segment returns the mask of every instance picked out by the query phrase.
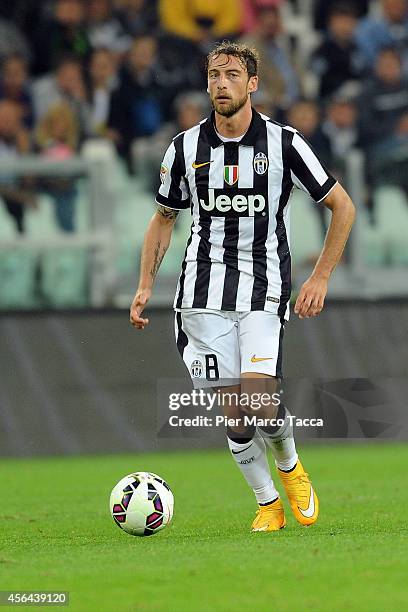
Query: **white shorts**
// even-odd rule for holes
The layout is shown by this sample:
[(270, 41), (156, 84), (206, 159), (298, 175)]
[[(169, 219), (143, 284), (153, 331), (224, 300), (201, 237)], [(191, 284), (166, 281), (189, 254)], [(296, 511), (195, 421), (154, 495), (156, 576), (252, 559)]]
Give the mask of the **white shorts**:
[[(285, 321), (273, 313), (264, 311), (237, 312), (195, 309), (182, 309), (175, 313), (175, 330), (177, 346), (195, 386), (200, 386), (224, 379), (239, 379), (242, 373), (253, 372), (282, 378), (282, 344)], [(222, 381), (221, 384), (227, 385), (228, 381)]]

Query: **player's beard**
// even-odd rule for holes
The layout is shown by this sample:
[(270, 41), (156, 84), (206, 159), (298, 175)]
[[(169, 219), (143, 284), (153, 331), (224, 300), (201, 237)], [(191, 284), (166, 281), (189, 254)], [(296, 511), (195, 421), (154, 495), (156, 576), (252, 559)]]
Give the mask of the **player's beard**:
[(226, 105), (219, 105), (215, 97), (211, 100), (214, 108), (217, 113), (228, 118), (229, 118), (236, 114), (240, 109), (244, 107), (246, 103), (248, 98), (248, 93), (243, 98), (237, 101), (233, 101), (231, 100), (230, 104)]

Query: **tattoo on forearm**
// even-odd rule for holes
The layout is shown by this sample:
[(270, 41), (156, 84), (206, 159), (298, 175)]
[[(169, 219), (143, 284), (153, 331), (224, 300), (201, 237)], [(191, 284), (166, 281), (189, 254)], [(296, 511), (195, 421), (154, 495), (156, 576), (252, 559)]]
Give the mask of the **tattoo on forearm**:
[(161, 247), (161, 242), (159, 241), (156, 246), (154, 250), (154, 259), (152, 267), (150, 271), (151, 278), (154, 279), (156, 276), (161, 264), (167, 249), (166, 247)]
[(160, 204), (159, 203), (157, 211), (161, 216), (167, 220), (170, 220), (175, 221), (179, 213), (179, 211), (166, 207)]

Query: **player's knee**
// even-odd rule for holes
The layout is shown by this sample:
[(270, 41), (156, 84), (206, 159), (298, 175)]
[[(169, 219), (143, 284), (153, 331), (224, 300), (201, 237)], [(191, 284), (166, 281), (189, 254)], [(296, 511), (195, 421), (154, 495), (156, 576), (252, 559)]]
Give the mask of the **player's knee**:
[(277, 407), (276, 414), (273, 418), (275, 422), (274, 424), (261, 427), (262, 432), (272, 437), (277, 434), (281, 434), (285, 432), (289, 432), (291, 429), (290, 413), (282, 402)]
[(280, 382), (278, 378), (270, 376), (254, 376), (253, 378), (247, 377), (242, 378), (241, 383), (241, 400), (245, 399), (245, 402), (241, 401), (241, 409), (248, 415), (257, 417), (263, 419), (273, 419), (277, 417), (278, 409), (280, 401), (280, 390), (279, 386)]
[(278, 418), (279, 408), (279, 404), (272, 402), (274, 401), (269, 401), (262, 404), (255, 402), (251, 405), (245, 408), (245, 412), (248, 417), (255, 417), (261, 419), (267, 419), (272, 420)]

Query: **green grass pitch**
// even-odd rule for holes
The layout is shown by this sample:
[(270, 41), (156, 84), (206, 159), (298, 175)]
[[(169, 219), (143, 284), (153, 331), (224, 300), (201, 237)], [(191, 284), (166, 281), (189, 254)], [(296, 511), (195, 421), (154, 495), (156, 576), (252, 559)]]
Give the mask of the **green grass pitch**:
[[(227, 451), (215, 451), (137, 455), (0, 461), (1, 511), (0, 590), (70, 590), (70, 609), (77, 611), (203, 611), (262, 610), (366, 611), (407, 610), (408, 543), (407, 532), (408, 491), (406, 473), (408, 445), (371, 445), (307, 446), (300, 453), (321, 500), (321, 514), (318, 523), (309, 529), (295, 523), (286, 503), (288, 526), (276, 534), (250, 534), (249, 529), (256, 507), (253, 497)], [(155, 471), (167, 480), (175, 493), (175, 514), (172, 526), (150, 538), (131, 537), (117, 528), (107, 511), (110, 489), (123, 475), (136, 470)]]

